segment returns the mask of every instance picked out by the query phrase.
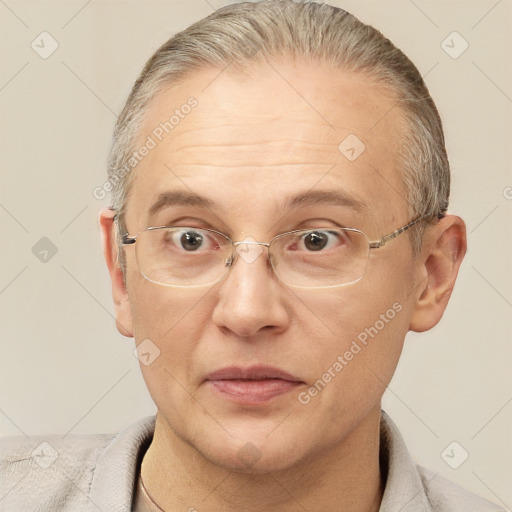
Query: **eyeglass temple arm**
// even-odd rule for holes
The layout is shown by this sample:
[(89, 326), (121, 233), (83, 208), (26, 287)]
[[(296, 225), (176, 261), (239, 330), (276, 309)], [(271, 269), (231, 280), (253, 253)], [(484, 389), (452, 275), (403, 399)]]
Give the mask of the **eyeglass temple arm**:
[[(121, 241), (123, 245), (128, 245), (137, 243), (136, 242), (136, 237), (131, 237), (130, 238), (129, 233), (124, 233), (121, 237)], [(118, 223), (119, 219), (119, 217), (117, 213), (113, 216), (113, 221), (117, 223)], [(115, 211), (113, 208), (109, 208), (110, 210)]]
[(136, 238), (134, 237), (129, 237), (128, 233), (126, 233), (122, 235), (121, 240), (123, 245), (128, 245), (137, 243), (136, 242)]
[[(384, 236), (380, 240), (369, 242), (370, 249), (379, 248), (385, 245), (389, 241), (397, 237), (420, 221), (425, 217), (421, 216), (411, 221), (411, 222), (406, 225), (396, 230), (389, 234)], [(444, 213), (437, 216), (439, 219), (444, 217)]]

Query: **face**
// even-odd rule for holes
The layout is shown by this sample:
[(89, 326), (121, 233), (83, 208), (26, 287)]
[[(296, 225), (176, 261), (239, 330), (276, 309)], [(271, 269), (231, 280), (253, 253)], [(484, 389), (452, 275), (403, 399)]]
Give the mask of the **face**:
[[(152, 283), (139, 273), (134, 246), (125, 246), (127, 267), (126, 282), (130, 310), (128, 316), (137, 344), (149, 338), (161, 352), (150, 365), (140, 365), (149, 390), (158, 408), (161, 426), (196, 449), (199, 454), (216, 465), (244, 471), (270, 471), (288, 468), (337, 448), (369, 415), (380, 409), (380, 398), (395, 369), (410, 320), (418, 277), (408, 235), (402, 235), (382, 248), (371, 250), (366, 272), (360, 281), (343, 287), (311, 289), (291, 287), (281, 282), (272, 271), (265, 248), (255, 259), (238, 257), (222, 281), (206, 287), (174, 288)], [(192, 109), (182, 109), (179, 121), (138, 164), (128, 198), (125, 221), (131, 236), (150, 226), (181, 225), (218, 230), (237, 242), (249, 239), (268, 243), (277, 234), (293, 230), (342, 226), (360, 229), (373, 241), (409, 222), (407, 197), (400, 178), (398, 154), (404, 124), (389, 94), (362, 76), (331, 69), (327, 65), (280, 62), (252, 66), (246, 73), (206, 69), (161, 92), (152, 102), (140, 138), (141, 144), (192, 96), (198, 101)]]

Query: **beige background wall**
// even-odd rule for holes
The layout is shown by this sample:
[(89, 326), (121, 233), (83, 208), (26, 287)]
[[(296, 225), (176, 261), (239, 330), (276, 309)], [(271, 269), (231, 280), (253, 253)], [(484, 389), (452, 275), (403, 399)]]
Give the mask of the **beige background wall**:
[[(153, 51), (172, 34), (228, 2), (218, 0), (140, 1), (4, 1), (0, 2), (1, 69), (0, 73), (1, 143), (0, 212), (0, 309), (1, 346), (0, 369), (0, 433), (9, 434), (113, 432), (154, 410), (133, 355), (133, 341), (121, 337), (115, 329), (108, 277), (100, 252), (97, 211), (109, 201), (96, 199), (92, 191), (105, 182), (105, 162), (113, 123), (140, 68)], [(512, 260), (512, 176), (511, 171), (512, 55), (512, 4), (511, 0), (443, 1), (419, 0), (383, 1), (334, 1), (383, 31), (412, 58), (424, 75), (444, 119), (453, 172), (452, 210), (468, 221), (469, 252), (445, 318), (431, 333), (410, 336), (398, 371), (385, 397), (384, 406), (401, 428), (415, 458), (425, 466), (510, 509), (512, 505), (512, 380), (511, 376)], [(451, 459), (440, 455), (453, 440), (457, 442)], [(58, 49), (48, 57), (52, 42), (43, 30), (58, 42)], [(464, 454), (465, 449), (470, 457), (455, 470), (445, 460), (456, 466)], [(467, 50), (454, 59), (466, 42)]]

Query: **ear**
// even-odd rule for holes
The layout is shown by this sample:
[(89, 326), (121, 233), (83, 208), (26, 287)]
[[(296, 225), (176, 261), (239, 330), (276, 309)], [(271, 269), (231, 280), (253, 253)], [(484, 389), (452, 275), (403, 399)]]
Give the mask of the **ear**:
[(116, 237), (114, 221), (115, 212), (108, 208), (103, 208), (99, 214), (99, 223), (102, 239), (103, 253), (110, 275), (112, 286), (112, 291), (115, 308), (117, 329), (123, 335), (129, 337), (133, 337), (133, 332), (131, 310), (128, 295), (120, 266), (118, 262), (118, 246), (116, 241)]
[(447, 215), (436, 224), (425, 231), (421, 254), (418, 258), (418, 274), (421, 280), (418, 291), (416, 302), (409, 327), (412, 331), (421, 332), (431, 329), (439, 322), (445, 310), (454, 287), (458, 272), (467, 248), (465, 223), (461, 218), (453, 215)]

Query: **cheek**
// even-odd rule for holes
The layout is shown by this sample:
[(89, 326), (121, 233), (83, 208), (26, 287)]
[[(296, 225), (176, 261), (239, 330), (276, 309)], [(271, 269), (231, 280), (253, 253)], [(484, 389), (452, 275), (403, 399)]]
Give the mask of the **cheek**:
[(160, 341), (176, 339), (176, 333), (186, 329), (193, 331), (200, 323), (200, 317), (203, 316), (208, 305), (208, 289), (186, 289), (167, 287), (153, 283), (137, 274), (132, 277), (131, 286), (128, 286), (128, 291), (134, 323), (134, 337), (138, 341), (148, 337), (153, 337)]
[(186, 424), (186, 416), (193, 413), (194, 403), (188, 394), (194, 392), (197, 379), (196, 370), (205, 330), (211, 317), (211, 302), (205, 289), (193, 291), (161, 287), (144, 279), (136, 284), (131, 291), (132, 312), (134, 328), (134, 335), (137, 345), (149, 342), (150, 352), (156, 350), (157, 357), (147, 365), (141, 357), (142, 350), (139, 350), (140, 368), (149, 393), (160, 411), (172, 410), (179, 423)]
[[(328, 289), (310, 290), (303, 292), (295, 292), (297, 305), (304, 304), (303, 309), (296, 314), (306, 326), (318, 326), (324, 340), (330, 339), (335, 345), (353, 339), (376, 323), (380, 330), (400, 332), (406, 330), (408, 324), (406, 316), (403, 312), (408, 310), (411, 299), (409, 277), (403, 273), (403, 268), (396, 268), (392, 265), (383, 265), (371, 265), (362, 281), (343, 287)], [(385, 330), (381, 328), (384, 321)]]
[(382, 365), (389, 359), (379, 355), (388, 356), (390, 360), (396, 360), (401, 350), (408, 325), (408, 312), (404, 294), (394, 293), (390, 291), (378, 293), (367, 293), (363, 295), (352, 293), (345, 289), (342, 295), (311, 299), (301, 298), (307, 309), (299, 317), (300, 329), (308, 340), (309, 350), (316, 352), (313, 358), (317, 373), (327, 368), (329, 363), (346, 354), (346, 360), (350, 363), (357, 360), (358, 364), (351, 364), (351, 366), (358, 366), (363, 363), (369, 366)]
[(140, 365), (145, 378), (168, 380), (169, 375), (165, 376), (162, 372), (166, 372), (176, 377), (182, 382), (188, 381), (188, 371), (193, 365), (195, 355), (199, 348), (200, 341), (211, 317), (212, 304), (207, 289), (178, 289), (157, 285), (141, 277), (133, 281), (133, 285), (129, 291), (131, 305), (135, 340), (137, 344), (150, 340), (157, 347), (158, 357), (150, 366)]
[[(308, 358), (311, 369), (310, 380), (312, 399), (320, 404), (329, 404), (329, 414), (333, 419), (350, 409), (364, 411), (372, 407), (380, 398), (395, 371), (409, 325), (411, 296), (406, 273), (399, 263), (396, 269), (389, 261), (385, 271), (376, 266), (360, 282), (346, 287), (300, 295), (300, 299), (306, 307), (301, 318), (303, 334), (313, 340), (309, 345)], [(316, 325), (318, 330), (312, 329)]]
[(296, 398), (304, 407), (303, 411), (309, 418), (316, 417), (321, 418), (326, 438), (339, 436), (341, 426), (346, 427), (345, 431), (349, 430), (359, 423), (380, 401), (383, 394), (392, 377), (399, 359), (407, 329), (406, 311), (398, 301), (392, 302), (383, 296), (373, 299), (368, 298), (363, 307), (360, 302), (353, 302), (348, 299), (338, 301), (338, 307), (331, 304), (331, 311), (326, 303), (323, 309), (334, 333), (316, 340), (308, 352), (308, 366), (311, 370), (307, 388)]

